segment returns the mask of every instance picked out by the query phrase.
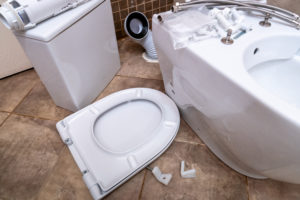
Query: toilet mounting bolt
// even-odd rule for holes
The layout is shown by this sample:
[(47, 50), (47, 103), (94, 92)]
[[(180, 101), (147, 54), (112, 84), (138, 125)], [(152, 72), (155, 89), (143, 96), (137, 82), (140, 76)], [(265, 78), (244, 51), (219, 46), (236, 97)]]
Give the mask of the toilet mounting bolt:
[(227, 36), (221, 39), (221, 41), (223, 44), (230, 45), (234, 43), (234, 40), (231, 38), (232, 34), (232, 29), (228, 29), (227, 32)]
[(264, 27), (270, 27), (271, 26), (271, 22), (270, 24), (269, 19), (271, 19), (272, 18), (270, 14), (268, 13), (267, 13), (264, 20), (259, 22), (259, 26), (260, 25)]

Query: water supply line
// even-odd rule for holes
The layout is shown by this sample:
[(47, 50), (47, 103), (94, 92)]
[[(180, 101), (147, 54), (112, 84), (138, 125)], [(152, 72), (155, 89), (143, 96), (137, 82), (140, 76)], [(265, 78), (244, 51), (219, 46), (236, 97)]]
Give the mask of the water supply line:
[[(278, 12), (287, 16), (288, 17), (292, 17), (292, 19), (297, 20), (299, 20), (300, 19), (299, 15), (290, 11), (274, 6), (266, 4), (251, 2), (246, 2), (246, 4), (247, 4), (254, 7), (259, 7), (267, 9), (273, 12)], [(221, 4), (219, 3), (214, 3), (210, 4), (210, 6), (217, 6)], [(230, 7), (230, 4), (228, 4), (226, 5)]]
[(300, 18), (298, 14), (297, 16), (297, 14), (287, 10), (274, 6), (270, 5), (257, 3), (253, 2), (247, 2), (247, 4), (248, 4), (255, 7), (259, 7), (271, 10), (272, 11), (280, 12), (281, 13), (294, 18), (294, 20), (299, 20)]
[(45, 20), (60, 14), (61, 13), (78, 6), (91, 0), (8, 0), (1, 4), (0, 11), (0, 21), (8, 28), (13, 30), (20, 31), (26, 30), (35, 27), (39, 23)]
[(270, 18), (272, 16), (277, 18), (281, 20), (291, 24), (295, 26), (295, 28), (300, 29), (300, 22), (298, 20), (292, 19), (283, 15), (281, 15), (275, 12), (271, 12), (267, 10), (262, 8), (248, 7), (236, 7), (236, 10), (247, 11), (251, 11), (260, 12), (264, 14), (265, 14), (265, 19), (268, 18)]
[[(199, 4), (203, 4), (211, 8), (218, 6), (234, 7), (236, 10), (249, 11), (259, 12), (265, 14), (265, 22), (266, 20), (267, 22), (270, 17), (275, 17), (279, 19), (288, 23), (292, 24), (295, 28), (300, 29), (300, 23), (299, 19), (300, 19), (298, 15), (289, 11), (277, 7), (264, 4), (263, 4), (248, 2), (245, 3), (227, 0), (194, 0), (194, 1), (182, 3), (176, 2), (172, 7), (172, 12), (178, 12), (186, 9), (192, 7), (198, 6)], [(259, 22), (262, 26), (264, 23)]]

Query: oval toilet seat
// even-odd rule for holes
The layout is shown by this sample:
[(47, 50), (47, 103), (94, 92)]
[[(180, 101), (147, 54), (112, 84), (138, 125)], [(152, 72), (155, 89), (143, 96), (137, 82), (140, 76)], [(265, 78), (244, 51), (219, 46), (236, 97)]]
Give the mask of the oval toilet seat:
[[(160, 115), (161, 118), (160, 123), (156, 129), (149, 133), (147, 139), (150, 140), (154, 135), (152, 134), (159, 134), (159, 132), (164, 132), (166, 128), (174, 123), (171, 121), (170, 117), (172, 118), (173, 113), (169, 113), (168, 111), (162, 103), (158, 101), (157, 96), (150, 92), (143, 93), (143, 89), (136, 89), (136, 90), (120, 92), (115, 94), (109, 99), (100, 103), (93, 105), (93, 111), (97, 113), (97, 117), (95, 119), (92, 123), (93, 128), (92, 129), (92, 135), (95, 141), (99, 147), (108, 152), (116, 154), (124, 154), (134, 150), (139, 147), (133, 147), (125, 152), (115, 151), (105, 147), (105, 145), (101, 144), (101, 141), (96, 137), (95, 128), (97, 121), (105, 113), (109, 110), (114, 109), (123, 104), (131, 104), (136, 101), (141, 101), (150, 102), (157, 106), (161, 114)], [(116, 101), (110, 101), (113, 97)], [(134, 125), (139, 127), (139, 124)], [(141, 146), (142, 144), (137, 145)], [(154, 109), (150, 107), (152, 110)], [(131, 114), (133, 113), (128, 113)]]
[(180, 122), (179, 112), (174, 102), (164, 94), (156, 90), (144, 88), (138, 88), (134, 89), (128, 89), (112, 94), (77, 112), (58, 123), (57, 127), (64, 142), (69, 139), (72, 143), (69, 148), (77, 164), (82, 172), (88, 171), (104, 193), (112, 190), (119, 184), (126, 180), (142, 169), (164, 152), (176, 136)]

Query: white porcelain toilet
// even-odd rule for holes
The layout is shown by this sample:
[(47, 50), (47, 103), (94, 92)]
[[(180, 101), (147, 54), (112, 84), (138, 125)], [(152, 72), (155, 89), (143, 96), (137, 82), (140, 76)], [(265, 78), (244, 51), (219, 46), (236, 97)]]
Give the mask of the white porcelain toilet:
[(57, 123), (57, 128), (63, 141), (67, 144), (83, 176), (84, 181), (94, 199), (100, 199), (115, 189), (123, 183), (148, 165), (162, 154), (167, 149), (174, 139), (177, 133), (180, 122), (180, 117), (176, 104), (168, 97), (159, 91), (146, 88), (134, 88), (117, 92), (104, 98), (69, 116), (63, 120)]
[(90, 104), (109, 83), (120, 68), (120, 63), (117, 43), (114, 26), (110, 0), (90, 0), (82, 5), (42, 22), (34, 28), (23, 31), (15, 31), (14, 33), (27, 54), (35, 69), (50, 94), (56, 105), (63, 107), (72, 111), (76, 111)]
[[(176, 13), (168, 12), (153, 16), (153, 34), (163, 76), (166, 92), (176, 103), (184, 119), (213, 152), (225, 163), (235, 170), (245, 175), (256, 178), (268, 178), (293, 183), (300, 184), (300, 84), (299, 80), (300, 74), (300, 30), (296, 28), (299, 22), (290, 20), (290, 24), (277, 18), (270, 20), (271, 25), (266, 28), (264, 19), (260, 13), (238, 12), (244, 20), (242, 23), (247, 30), (241, 30), (230, 36), (234, 42), (224, 44), (223, 39), (226, 35), (225, 31), (218, 36), (212, 34), (204, 37), (210, 30), (214, 31), (221, 26), (213, 20), (209, 21), (209, 17), (202, 10), (192, 9)], [(210, 22), (202, 32), (190, 32), (190, 34), (172, 35), (175, 31), (167, 25), (171, 24), (179, 29), (176, 33), (186, 32), (184, 28), (186, 23), (180, 24), (182, 19), (187, 19), (187, 24), (195, 20), (195, 24)], [(183, 41), (184, 47), (175, 48), (173, 36), (178, 37), (178, 44)], [(185, 13), (194, 17), (184, 17)]]

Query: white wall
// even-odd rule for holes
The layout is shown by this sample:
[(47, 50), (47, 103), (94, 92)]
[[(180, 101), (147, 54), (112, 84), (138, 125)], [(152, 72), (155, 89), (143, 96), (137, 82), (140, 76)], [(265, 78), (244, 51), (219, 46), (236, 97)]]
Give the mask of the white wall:
[[(1, 22), (0, 25), (0, 78), (2, 78), (29, 68), (32, 66), (21, 47), (17, 40), (14, 36), (12, 32), (5, 27)], [(1, 3), (5, 0), (0, 0), (0, 4)]]

